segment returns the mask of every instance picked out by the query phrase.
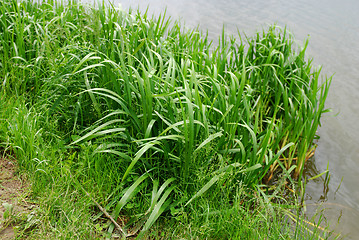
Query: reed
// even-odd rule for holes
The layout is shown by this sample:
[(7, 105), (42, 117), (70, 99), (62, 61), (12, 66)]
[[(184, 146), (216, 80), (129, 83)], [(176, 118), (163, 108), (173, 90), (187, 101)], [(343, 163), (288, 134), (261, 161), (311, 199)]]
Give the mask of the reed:
[[(0, 73), (1, 93), (7, 96), (22, 97), (29, 103), (22, 111), (38, 111), (39, 115), (20, 123), (12, 122), (18, 129), (26, 127), (26, 121), (31, 121), (36, 128), (28, 130), (25, 138), (14, 131), (12, 140), (7, 141), (18, 155), (24, 154), (29, 158), (23, 160), (27, 169), (37, 171), (44, 156), (27, 155), (38, 152), (44, 138), (57, 143), (66, 158), (40, 167), (48, 175), (74, 173), (75, 185), (81, 190), (94, 183), (109, 195), (98, 201), (106, 204), (106, 208), (116, 220), (131, 201), (142, 203), (135, 206), (143, 212), (136, 216), (134, 222), (142, 222), (139, 235), (143, 237), (164, 211), (182, 212), (213, 188), (220, 189), (220, 185), (231, 188), (238, 183), (253, 197), (263, 183), (269, 183), (279, 170), (291, 180), (300, 180), (306, 160), (315, 150), (314, 141), (321, 115), (326, 112), (324, 105), (332, 78), (321, 80), (320, 69), (315, 69), (305, 55), (308, 41), (298, 50), (291, 33), (274, 25), (250, 38), (226, 36), (224, 29), (217, 46), (197, 29), (188, 31), (182, 29), (180, 22), (171, 22), (164, 14), (156, 18), (137, 12), (126, 12), (100, 4), (95, 8), (71, 2), (66, 5), (57, 1), (40, 2), (5, 0), (0, 3)], [(108, 237), (113, 233), (115, 225), (108, 227)], [(32, 132), (39, 128), (43, 129), (44, 135)], [(230, 199), (236, 196), (234, 192), (226, 197)], [(27, 136), (37, 136), (27, 140)], [(56, 166), (63, 170), (55, 171)]]

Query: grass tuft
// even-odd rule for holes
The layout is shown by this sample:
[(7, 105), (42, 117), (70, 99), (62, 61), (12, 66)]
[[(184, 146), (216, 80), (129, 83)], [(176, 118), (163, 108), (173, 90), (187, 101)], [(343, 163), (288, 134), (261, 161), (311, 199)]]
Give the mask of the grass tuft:
[(34, 196), (38, 197), (41, 207), (43, 224), (28, 234), (45, 234), (65, 239), (74, 238), (102, 238), (135, 236), (139, 238), (261, 238), (266, 239), (325, 238), (331, 233), (303, 217), (298, 197), (301, 193), (296, 183), (300, 182), (306, 161), (314, 154), (316, 134), (322, 114), (327, 111), (324, 106), (332, 78), (320, 79), (320, 69), (312, 67), (312, 60), (304, 58), (308, 41), (301, 47), (295, 46), (292, 34), (274, 25), (252, 37), (226, 36), (224, 29), (217, 45), (197, 29), (185, 31), (178, 22), (171, 22), (164, 14), (156, 18), (138, 12), (126, 12), (100, 3), (97, 8), (83, 5), (76, 2), (45, 1), (37, 3), (33, 1), (4, 0), (0, 4), (0, 132), (1, 148), (11, 150), (18, 160), (19, 166), (32, 176)]

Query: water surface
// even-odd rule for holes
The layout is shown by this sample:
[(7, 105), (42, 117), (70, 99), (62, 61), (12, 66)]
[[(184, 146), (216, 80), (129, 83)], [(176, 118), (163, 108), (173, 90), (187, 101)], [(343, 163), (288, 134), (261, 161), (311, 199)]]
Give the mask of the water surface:
[[(326, 209), (325, 214), (326, 218), (337, 231), (347, 235), (353, 239), (359, 238), (359, 229), (356, 225), (359, 221), (359, 153), (359, 102), (359, 29), (359, 0), (318, 0), (314, 1), (306, 0), (230, 0), (226, 1), (212, 0), (113, 0), (115, 6), (121, 5), (123, 9), (139, 7), (142, 12), (149, 6), (149, 12), (157, 15), (167, 10), (167, 15), (185, 22), (187, 28), (192, 28), (199, 25), (201, 30), (208, 30), (209, 36), (213, 39), (217, 39), (221, 32), (224, 25), (227, 34), (235, 34), (239, 31), (251, 35), (262, 28), (275, 23), (280, 26), (287, 26), (294, 35), (300, 45), (309, 37), (308, 57), (314, 58), (314, 64), (323, 66), (322, 75), (334, 76), (326, 106), (333, 109), (333, 113), (324, 115), (322, 119), (322, 126), (318, 132), (320, 139), (313, 163), (309, 168), (313, 171), (321, 172), (326, 170), (328, 161), (331, 178), (329, 185), (325, 185), (322, 178), (307, 184), (307, 195), (308, 211), (314, 211), (320, 203)], [(338, 219), (341, 220), (337, 227)]]

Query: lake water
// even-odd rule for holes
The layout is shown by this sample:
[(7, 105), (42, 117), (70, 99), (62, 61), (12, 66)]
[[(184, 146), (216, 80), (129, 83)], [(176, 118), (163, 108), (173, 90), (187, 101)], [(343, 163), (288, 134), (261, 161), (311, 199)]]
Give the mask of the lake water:
[[(120, 5), (125, 9), (138, 7), (143, 11), (149, 6), (149, 12), (157, 15), (167, 10), (167, 15), (174, 19), (181, 19), (189, 29), (199, 25), (201, 30), (208, 30), (211, 39), (217, 39), (224, 25), (227, 34), (236, 34), (238, 30), (252, 36), (257, 31), (275, 23), (280, 26), (287, 26), (294, 35), (300, 45), (309, 37), (308, 57), (314, 57), (314, 64), (323, 66), (323, 75), (334, 75), (326, 106), (332, 108), (333, 112), (322, 116), (322, 126), (319, 130), (320, 139), (316, 153), (309, 171), (322, 172), (326, 170), (328, 162), (331, 178), (329, 185), (325, 185), (323, 179), (309, 182), (307, 186), (307, 196), (308, 212), (314, 212), (320, 204), (325, 210), (325, 216), (333, 228), (352, 239), (359, 239), (359, 177), (359, 103), (359, 1), (355, 0), (295, 0), (230, 0), (226, 1), (212, 0), (113, 0), (116, 7)], [(83, 0), (92, 4), (92, 0)]]

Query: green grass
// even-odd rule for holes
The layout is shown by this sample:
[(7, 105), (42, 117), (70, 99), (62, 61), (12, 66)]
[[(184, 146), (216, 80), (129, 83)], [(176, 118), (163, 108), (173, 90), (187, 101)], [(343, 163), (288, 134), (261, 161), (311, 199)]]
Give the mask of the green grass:
[[(307, 41), (301, 49), (295, 45), (291, 34), (275, 25), (252, 37), (227, 37), (224, 30), (217, 46), (197, 29), (185, 31), (178, 22), (171, 22), (163, 15), (156, 18), (137, 12), (126, 12), (99, 4), (97, 9), (71, 1), (67, 4), (51, 1), (40, 4), (27, 1), (4, 0), (0, 4), (0, 120), (0, 147), (15, 156), (21, 168), (28, 172), (33, 183), (33, 197), (40, 205), (38, 217), (41, 223), (25, 233), (33, 237), (37, 234), (63, 239), (75, 238), (84, 239), (134, 234), (139, 238), (240, 238), (283, 239), (328, 237), (331, 233), (318, 227), (318, 223), (308, 224), (302, 215), (298, 195), (303, 194), (298, 187), (306, 160), (315, 149), (314, 141), (330, 85), (331, 79), (320, 80), (320, 69), (315, 69), (305, 55)], [(99, 209), (97, 204), (103, 207), (121, 227), (120, 232)], [(292, 194), (285, 193), (286, 187), (294, 190)]]

